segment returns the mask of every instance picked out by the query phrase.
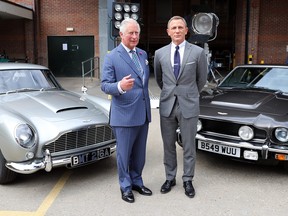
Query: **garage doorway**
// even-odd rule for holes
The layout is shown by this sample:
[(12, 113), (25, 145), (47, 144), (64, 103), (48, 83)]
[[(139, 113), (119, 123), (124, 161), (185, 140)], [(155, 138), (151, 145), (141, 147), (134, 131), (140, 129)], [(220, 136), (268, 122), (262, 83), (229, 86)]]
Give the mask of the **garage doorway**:
[(82, 67), (81, 63), (86, 60), (94, 57), (94, 36), (48, 36), (48, 64), (50, 69), (51, 69), (55, 76), (60, 77), (82, 77)]

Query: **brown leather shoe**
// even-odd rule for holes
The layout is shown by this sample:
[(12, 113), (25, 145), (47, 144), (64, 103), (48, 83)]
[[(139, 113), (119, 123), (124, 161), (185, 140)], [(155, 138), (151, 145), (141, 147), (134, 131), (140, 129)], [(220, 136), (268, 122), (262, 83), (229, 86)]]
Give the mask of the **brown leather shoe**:
[(176, 180), (174, 179), (172, 180), (166, 180), (162, 186), (161, 185), (161, 190), (160, 190), (162, 194), (169, 193), (167, 192), (171, 191), (172, 186), (175, 186), (176, 184)]

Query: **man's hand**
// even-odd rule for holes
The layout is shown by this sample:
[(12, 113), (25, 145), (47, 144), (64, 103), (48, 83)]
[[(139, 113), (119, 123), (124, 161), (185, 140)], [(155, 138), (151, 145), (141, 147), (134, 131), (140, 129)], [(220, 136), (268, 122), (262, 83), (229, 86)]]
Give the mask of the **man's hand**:
[(127, 91), (132, 89), (134, 85), (134, 80), (136, 79), (132, 78), (131, 77), (131, 73), (130, 75), (123, 77), (123, 78), (120, 82), (120, 86), (123, 91)]

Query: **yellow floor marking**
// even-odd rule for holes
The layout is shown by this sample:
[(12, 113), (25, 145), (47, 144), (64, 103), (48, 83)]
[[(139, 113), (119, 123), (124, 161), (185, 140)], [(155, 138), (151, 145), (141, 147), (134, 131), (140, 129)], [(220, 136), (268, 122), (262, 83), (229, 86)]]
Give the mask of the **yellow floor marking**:
[(45, 214), (50, 207), (53, 203), (62, 189), (72, 173), (72, 171), (70, 170), (66, 172), (65, 172), (58, 181), (57, 183), (48, 195), (44, 200), (36, 212), (30, 212), (12, 211), (0, 211), (0, 216), (45, 216)]

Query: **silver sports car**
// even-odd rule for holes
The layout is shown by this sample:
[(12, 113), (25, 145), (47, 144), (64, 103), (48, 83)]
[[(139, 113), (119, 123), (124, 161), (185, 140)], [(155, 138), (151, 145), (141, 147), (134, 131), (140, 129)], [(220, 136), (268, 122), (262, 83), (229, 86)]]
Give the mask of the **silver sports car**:
[(1, 139), (0, 144), (0, 185), (13, 181), (18, 173), (25, 174), (29, 174), (43, 169), (49, 172), (54, 168), (59, 166), (78, 167), (110, 156), (116, 149), (116, 141), (112, 129), (109, 125), (109, 115), (110, 101), (85, 94), (77, 94), (66, 90), (62, 88), (48, 68), (38, 65), (18, 63), (0, 63), (0, 135)]

